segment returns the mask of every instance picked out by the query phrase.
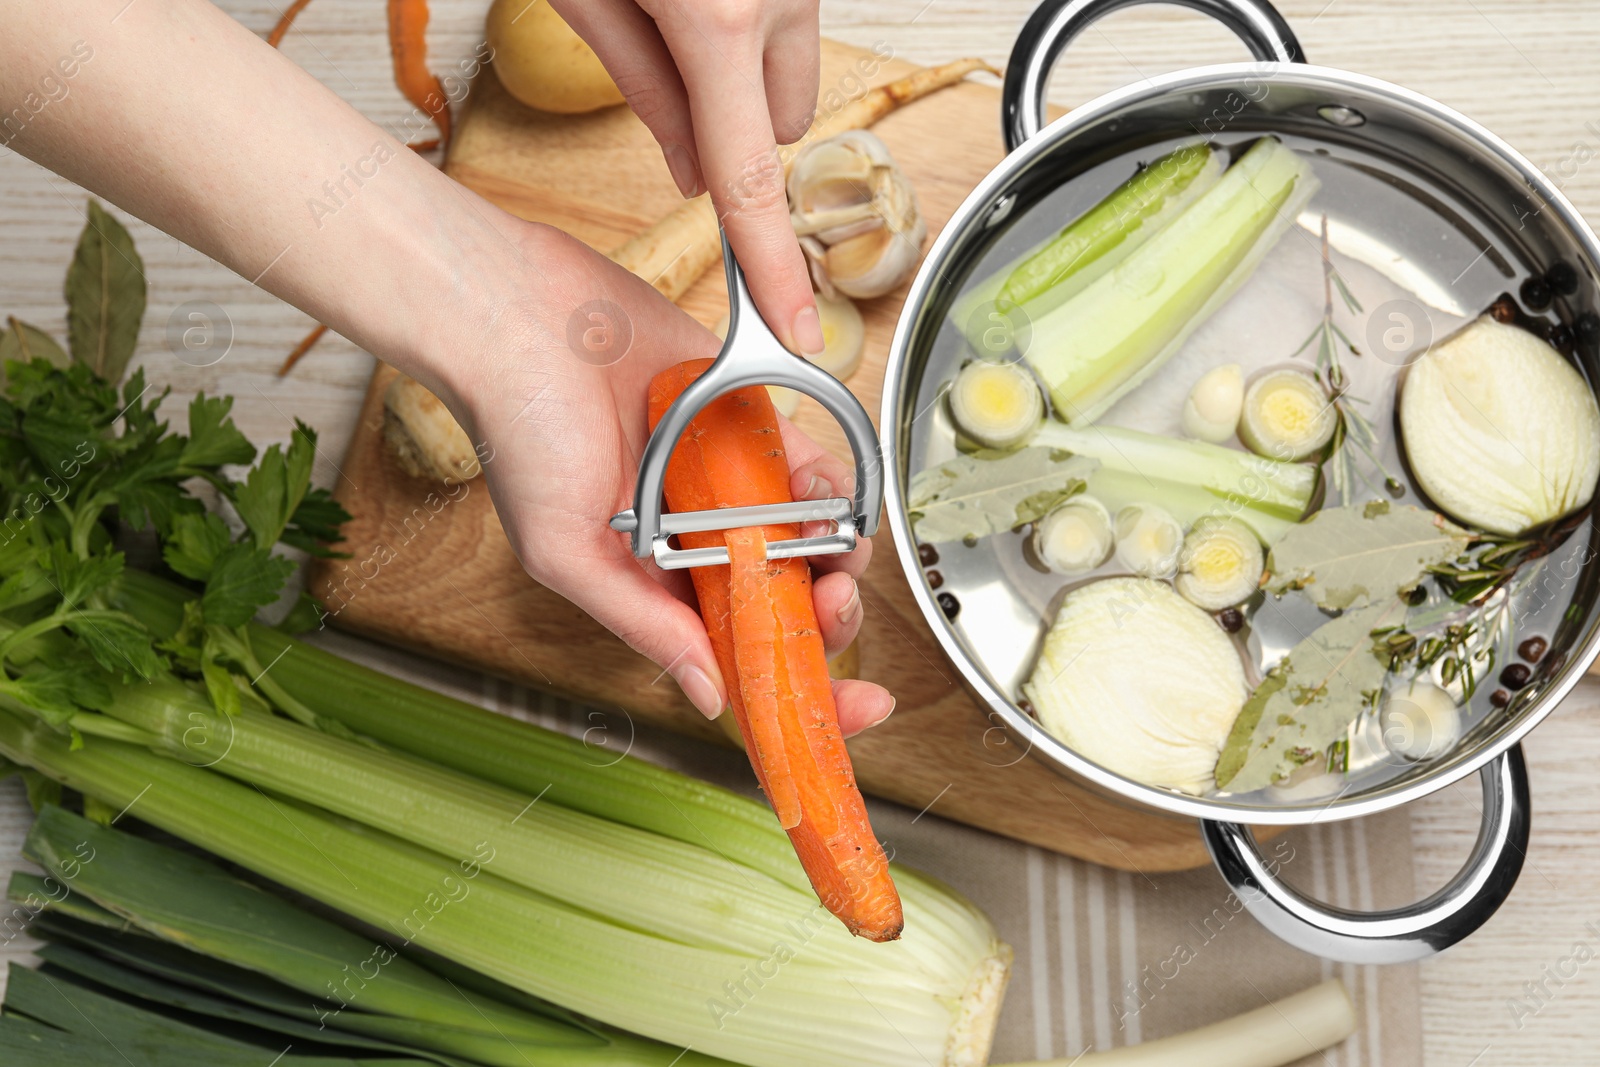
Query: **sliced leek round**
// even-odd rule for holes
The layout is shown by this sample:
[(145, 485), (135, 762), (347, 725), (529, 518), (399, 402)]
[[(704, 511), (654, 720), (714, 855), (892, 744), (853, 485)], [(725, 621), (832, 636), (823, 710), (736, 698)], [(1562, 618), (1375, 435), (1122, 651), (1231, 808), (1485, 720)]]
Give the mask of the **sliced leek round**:
[(1242, 368), (1238, 363), (1230, 363), (1212, 369), (1198, 379), (1186, 399), (1182, 415), (1184, 433), (1193, 438), (1215, 444), (1226, 442), (1235, 435), (1243, 408), (1244, 386)]
[(824, 341), (824, 352), (810, 358), (812, 362), (842, 381), (854, 374), (861, 364), (865, 345), (865, 327), (860, 311), (847, 296), (818, 293), (816, 299)]
[(1042, 392), (1032, 373), (1020, 363), (974, 360), (963, 367), (952, 382), (948, 398), (951, 413), (960, 431), (987, 448), (1006, 449), (1022, 443), (1033, 433), (1043, 416)]
[(1213, 787), (1217, 756), (1248, 693), (1241, 660), (1231, 641), (1209, 615), (1185, 601), (1166, 582), (1124, 577), (1093, 581), (1067, 593), (1045, 639), (1038, 662), (1022, 689), (1045, 729), (1081, 755), (1120, 775), (1148, 784), (1200, 795)]
[(1279, 369), (1256, 378), (1245, 392), (1238, 430), (1239, 439), (1256, 454), (1283, 461), (1306, 459), (1329, 442), (1337, 427), (1337, 413), (1320, 384), (1311, 374), (1297, 369)]
[(1430, 350), (1409, 367), (1400, 395), (1399, 419), (1406, 456), (1416, 481), (1436, 506), (1464, 524), (1497, 534), (1512, 536), (1580, 509), (1592, 500), (1600, 470), (1600, 414), (1594, 394), (1577, 370), (1547, 343), (1523, 329), (1484, 316)]
[(1148, 578), (1165, 578), (1172, 575), (1177, 566), (1184, 539), (1183, 528), (1166, 509), (1154, 503), (1129, 504), (1118, 512), (1116, 523), (1116, 553), (1120, 562), (1135, 574)]
[(1429, 681), (1420, 679), (1389, 694), (1383, 702), (1380, 723), (1385, 744), (1396, 754), (1410, 760), (1426, 760), (1442, 755), (1455, 745), (1462, 733), (1460, 707), (1455, 697)]
[(1200, 608), (1214, 612), (1239, 604), (1250, 597), (1259, 586), (1264, 568), (1264, 553), (1256, 534), (1244, 523), (1228, 517), (1211, 516), (1199, 519), (1185, 538), (1180, 555), (1175, 587), (1183, 597)]
[(1035, 553), (1051, 570), (1069, 576), (1085, 574), (1103, 564), (1111, 554), (1114, 542), (1111, 517), (1105, 505), (1095, 498), (1079, 495), (1054, 509), (1037, 524), (1034, 536)]

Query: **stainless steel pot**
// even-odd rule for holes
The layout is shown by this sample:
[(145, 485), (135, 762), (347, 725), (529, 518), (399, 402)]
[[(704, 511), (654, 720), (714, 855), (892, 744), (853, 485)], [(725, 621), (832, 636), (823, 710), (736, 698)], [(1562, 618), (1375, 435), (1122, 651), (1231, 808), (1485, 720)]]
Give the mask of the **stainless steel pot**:
[[(917, 463), (912, 428), (935, 404), (925, 374), (949, 307), (965, 280), (1027, 210), (1108, 159), (1185, 136), (1276, 134), (1371, 179), (1346, 189), (1323, 185), (1330, 211), (1416, 266), (1419, 278), (1458, 279), (1485, 259), (1488, 283), (1561, 260), (1575, 266), (1583, 284), (1559, 309), (1568, 320), (1594, 308), (1600, 244), (1574, 209), (1531, 163), (1480, 125), (1424, 96), (1373, 78), (1308, 64), (1285, 20), (1263, 0), (1177, 0), (1223, 22), (1244, 40), (1257, 62), (1208, 66), (1165, 75), (1101, 96), (1046, 126), (1042, 118), (1049, 69), (1071, 39), (1100, 17), (1144, 0), (1046, 0), (1026, 23), (1011, 58), (1003, 90), (1003, 124), (1010, 154), (969, 196), (935, 241), (912, 287), (890, 351), (882, 410), (887, 512), (901, 563), (933, 631), (971, 689), (1022, 746), (1060, 773), (1136, 805), (1202, 820), (1203, 835), (1221, 874), (1265, 927), (1303, 950), (1352, 963), (1385, 963), (1419, 959), (1450, 946), (1482, 925), (1510, 892), (1522, 865), (1529, 835), (1529, 783), (1518, 743), (1577, 683), (1600, 650), (1597, 568), (1580, 565), (1592, 558), (1596, 530), (1587, 522), (1574, 536), (1582, 550), (1573, 609), (1565, 613), (1535, 680), (1505, 712), (1476, 726), (1452, 754), (1367, 788), (1354, 789), (1327, 802), (1286, 806), (1183, 795), (1118, 776), (1068, 749), (1014, 703), (1007, 684), (986, 673), (968, 635), (946, 617), (925, 577), (906, 510), (906, 484)], [(1301, 824), (1371, 815), (1431, 793), (1477, 770), (1482, 782), (1484, 824), (1466, 867), (1444, 888), (1418, 903), (1391, 911), (1359, 914), (1314, 902), (1276, 878), (1245, 824)], [(1418, 200), (1449, 221), (1448, 233), (1408, 234)], [(1590, 382), (1600, 379), (1593, 345), (1578, 356)]]

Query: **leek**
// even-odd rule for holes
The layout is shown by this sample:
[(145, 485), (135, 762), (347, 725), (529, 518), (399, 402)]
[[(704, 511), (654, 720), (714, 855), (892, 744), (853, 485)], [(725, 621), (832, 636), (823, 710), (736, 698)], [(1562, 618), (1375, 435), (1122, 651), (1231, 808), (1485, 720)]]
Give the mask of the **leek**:
[(1262, 138), (1181, 214), (1115, 266), (1051, 312), (1030, 318), (1031, 337), (1025, 355), (1050, 389), (1057, 414), (1076, 425), (1090, 423), (1145, 380), (1180, 348), (1191, 332), (1228, 299), (1292, 223), (1318, 186), (1309, 164), (1275, 138)]
[(1157, 502), (1187, 528), (1205, 516), (1233, 517), (1248, 525), (1269, 546), (1302, 517), (1311, 503), (1318, 476), (1313, 466), (1270, 459), (1229, 447), (1178, 439), (1112, 426), (1075, 428), (1047, 419), (1029, 444), (1050, 447), (1097, 460), (1101, 464), (1087, 479), (1086, 490), (1114, 512), (1133, 504)]
[(1023, 324), (1054, 309), (1114, 268), (1180, 214), (1219, 179), (1223, 169), (1215, 153), (1204, 143), (1181, 147), (1146, 166), (1057, 234), (1004, 266), (958, 298), (950, 316), (980, 355), (996, 356), (1010, 348), (1011, 332), (1024, 333)]

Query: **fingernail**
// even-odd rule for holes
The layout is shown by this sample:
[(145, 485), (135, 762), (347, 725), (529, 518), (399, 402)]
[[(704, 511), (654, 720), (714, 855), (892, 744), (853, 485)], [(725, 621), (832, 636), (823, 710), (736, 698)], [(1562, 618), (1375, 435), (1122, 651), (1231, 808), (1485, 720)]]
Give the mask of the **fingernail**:
[(864, 729), (869, 729), (878, 725), (890, 717), (894, 710), (896, 705), (895, 699), (891, 696), (890, 704), (887, 709), (879, 716), (866, 724)]
[(663, 154), (671, 175), (681, 194), (686, 198), (692, 198), (700, 193), (700, 175), (694, 161), (685, 147), (678, 144), (672, 144), (663, 148)]
[(858, 582), (852, 579), (852, 593), (846, 604), (839, 609), (837, 616), (841, 623), (847, 625), (853, 624), (862, 612), (862, 604)]
[(820, 355), (826, 347), (818, 311), (814, 305), (809, 305), (797, 313), (794, 320), (792, 331), (793, 338), (802, 355), (809, 356)]
[(707, 719), (715, 719), (723, 712), (723, 701), (717, 688), (706, 673), (695, 665), (686, 665), (674, 673), (674, 677), (683, 692)]
[(818, 475), (813, 475), (806, 489), (802, 495), (802, 499), (810, 500), (817, 499), (825, 499), (831, 497), (833, 493), (833, 486), (828, 480)]

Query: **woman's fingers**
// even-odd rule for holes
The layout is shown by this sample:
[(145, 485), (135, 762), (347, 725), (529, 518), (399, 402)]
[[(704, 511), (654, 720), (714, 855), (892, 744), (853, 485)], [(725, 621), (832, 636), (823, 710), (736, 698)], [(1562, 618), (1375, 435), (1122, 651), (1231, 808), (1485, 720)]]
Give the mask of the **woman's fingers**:
[(818, 5), (814, 2), (801, 2), (782, 14), (772, 29), (763, 54), (764, 88), (769, 107), (773, 132), (778, 143), (787, 145), (799, 140), (809, 129), (815, 114), (819, 94), (820, 68)]
[(726, 0), (702, 6), (671, 0), (641, 0), (654, 18), (683, 78), (694, 126), (700, 167), (718, 215), (745, 273), (754, 301), (783, 344), (800, 353), (820, 353), (825, 345), (808, 272), (789, 218), (783, 166), (779, 158), (765, 83), (764, 60), (769, 29), (765, 5), (751, 0)]
[(823, 637), (826, 653), (830, 658), (837, 655), (850, 645), (858, 636), (864, 615), (863, 603), (857, 581), (847, 573), (835, 572), (817, 576), (813, 586), (813, 599), (820, 630)]
[(634, 649), (661, 666), (702, 714), (714, 720), (727, 705), (726, 689), (703, 623), (695, 608), (677, 597), (628, 555), (623, 539), (607, 530), (598, 536), (616, 536), (615, 545), (600, 545), (597, 555), (615, 558), (566, 559), (550, 573), (534, 574), (539, 581), (576, 604)]
[(852, 679), (843, 679), (832, 682), (841, 731), (846, 738), (883, 722), (895, 708), (895, 700), (886, 689), (874, 683)]
[(685, 85), (671, 54), (652, 17), (632, 0), (550, 0), (564, 20), (591, 46), (631, 108), (657, 139), (673, 180), (685, 198), (695, 196), (705, 190), (695, 145), (695, 137)]
[[(780, 429), (786, 454), (791, 466), (791, 492), (796, 500), (842, 497), (854, 499), (855, 473), (852, 465), (826, 451), (790, 421), (780, 416)], [(810, 559), (814, 569), (824, 572), (841, 571), (858, 578), (865, 570), (871, 557), (871, 540), (858, 536), (856, 550), (846, 554), (814, 556)], [(811, 536), (827, 533), (826, 523), (803, 525), (802, 535)]]

